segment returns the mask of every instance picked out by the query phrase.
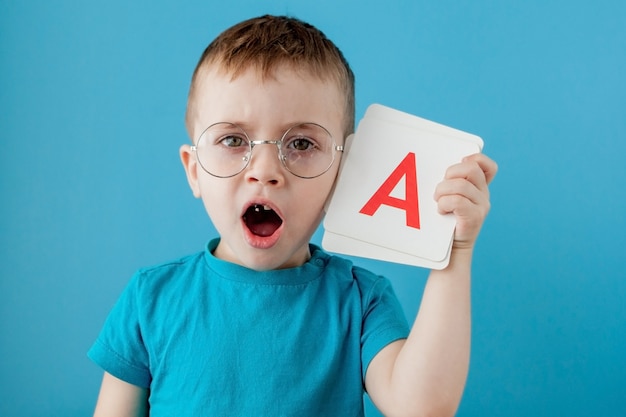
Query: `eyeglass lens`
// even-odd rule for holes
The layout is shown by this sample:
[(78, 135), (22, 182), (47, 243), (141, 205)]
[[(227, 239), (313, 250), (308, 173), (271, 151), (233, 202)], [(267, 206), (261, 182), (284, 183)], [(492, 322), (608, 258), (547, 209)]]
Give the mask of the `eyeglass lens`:
[(278, 141), (266, 140), (252, 140), (242, 128), (232, 123), (222, 122), (209, 126), (200, 136), (195, 147), (198, 160), (203, 169), (210, 174), (219, 177), (231, 177), (244, 170), (251, 160), (253, 148), (260, 145), (273, 144), (279, 146), (278, 157), (287, 170), (299, 177), (308, 178), (316, 177), (326, 172), (333, 163), (336, 147), (330, 133), (322, 126), (312, 123), (303, 123), (289, 128)]

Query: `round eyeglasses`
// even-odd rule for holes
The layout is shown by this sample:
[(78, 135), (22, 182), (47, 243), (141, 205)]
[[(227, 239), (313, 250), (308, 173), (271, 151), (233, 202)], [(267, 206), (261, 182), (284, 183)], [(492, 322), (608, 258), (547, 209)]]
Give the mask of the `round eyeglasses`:
[(223, 178), (233, 177), (243, 171), (251, 161), (253, 146), (265, 144), (276, 145), (278, 150), (278, 157), (282, 164), (289, 172), (298, 177), (308, 179), (317, 177), (325, 173), (332, 166), (337, 151), (342, 152), (344, 146), (337, 146), (329, 132), (323, 127), (314, 123), (303, 123), (292, 126), (277, 140), (251, 140), (247, 133), (236, 124), (227, 122), (220, 122), (213, 124), (203, 131), (196, 143), (191, 148), (196, 154), (198, 162), (203, 169), (212, 176)]

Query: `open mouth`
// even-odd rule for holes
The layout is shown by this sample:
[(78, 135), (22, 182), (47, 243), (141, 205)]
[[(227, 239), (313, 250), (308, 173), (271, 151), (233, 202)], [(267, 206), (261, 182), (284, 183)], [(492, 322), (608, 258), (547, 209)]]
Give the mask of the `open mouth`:
[(267, 237), (272, 235), (279, 229), (283, 222), (279, 215), (269, 206), (261, 204), (252, 204), (245, 212), (242, 217), (245, 224), (252, 234), (262, 237)]

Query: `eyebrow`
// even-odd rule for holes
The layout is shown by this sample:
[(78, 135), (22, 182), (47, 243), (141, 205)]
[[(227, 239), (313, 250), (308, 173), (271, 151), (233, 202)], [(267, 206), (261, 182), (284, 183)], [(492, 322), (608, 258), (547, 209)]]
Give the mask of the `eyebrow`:
[[(301, 120), (282, 124), (275, 129), (278, 135), (282, 135), (289, 129), (293, 127), (301, 124), (310, 123), (318, 125), (328, 130), (325, 126), (317, 122), (309, 120)], [(257, 136), (251, 134), (255, 131), (254, 126), (248, 123), (244, 122), (229, 120), (221, 120), (209, 124), (209, 126), (213, 124), (222, 122), (231, 123), (236, 125), (242, 129), (251, 136)]]

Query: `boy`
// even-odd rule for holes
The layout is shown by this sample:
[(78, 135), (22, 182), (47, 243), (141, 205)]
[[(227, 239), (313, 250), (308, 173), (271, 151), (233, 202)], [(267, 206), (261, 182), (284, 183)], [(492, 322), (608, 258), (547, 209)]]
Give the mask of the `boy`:
[(364, 388), (384, 415), (453, 415), (459, 403), (468, 370), (470, 338), (470, 270), (473, 246), (489, 207), (488, 184), (496, 173), (496, 164), (484, 155), (472, 155), (449, 169), (434, 196), (442, 213), (455, 213), (458, 222), (449, 267), (430, 274), (417, 318), (410, 332), (388, 281), (308, 243), (322, 218), (324, 206), (337, 174), (344, 139), (354, 128), (354, 76), (340, 51), (319, 30), (294, 18), (265, 16), (240, 23), (221, 34), (205, 51), (195, 71), (190, 88), (186, 124), (193, 144), (181, 146), (180, 155), (193, 195), (201, 199), (220, 237), (211, 241), (203, 252), (137, 272), (111, 313), (89, 356), (106, 370), (95, 412), (95, 416), (202, 416), (363, 416), (362, 396)]

